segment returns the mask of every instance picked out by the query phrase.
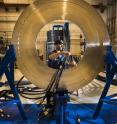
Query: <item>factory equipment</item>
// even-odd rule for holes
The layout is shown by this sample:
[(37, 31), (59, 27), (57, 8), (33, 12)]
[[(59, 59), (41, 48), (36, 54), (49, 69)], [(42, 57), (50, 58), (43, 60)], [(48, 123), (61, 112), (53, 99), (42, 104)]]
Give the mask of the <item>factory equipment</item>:
[(14, 96), (14, 101), (13, 99), (12, 103), (16, 103), (23, 119), (26, 120), (27, 118), (25, 114), (25, 112), (19, 97), (18, 92), (15, 86), (14, 81), (14, 64), (16, 59), (15, 52), (13, 45), (10, 45), (8, 51), (7, 49), (6, 54), (1, 62), (0, 67), (0, 78), (5, 72), (6, 77), (8, 81), (8, 83), (12, 91)]
[[(29, 80), (37, 86), (46, 89), (46, 98), (48, 98), (48, 89), (51, 90), (51, 87), (48, 88), (49, 84), (49, 82), (56, 82), (57, 74), (62, 78), (58, 78), (57, 81), (59, 84), (57, 83), (57, 89), (61, 88), (62, 89), (66, 89), (69, 91), (80, 88), (85, 85), (87, 84), (95, 78), (99, 72), (103, 70), (103, 66), (104, 64), (103, 60), (104, 58), (103, 56), (105, 52), (105, 46), (109, 45), (109, 38), (107, 30), (105, 25), (103, 21), (94, 8), (93, 8), (88, 4), (82, 0), (71, 0), (67, 1), (63, 0), (55, 1), (57, 0), (42, 1), (44, 0), (37, 0), (28, 7), (26, 9), (22, 14), (19, 19), (15, 27), (13, 38), (14, 44), (16, 47), (18, 65), (22, 72), (27, 78)], [(35, 43), (37, 35), (41, 28), (46, 24), (56, 19), (65, 20), (70, 20), (81, 27), (86, 37), (86, 51), (82, 60), (78, 65), (77, 68), (65, 70), (63, 74), (62, 72), (63, 68), (60, 68), (62, 69), (56, 71), (44, 65), (41, 60), (37, 57), (35, 46)], [(61, 116), (58, 116), (60, 124), (63, 124), (63, 105), (68, 99), (68, 92), (64, 92), (60, 90), (60, 92), (55, 92), (60, 97), (56, 98), (56, 94), (55, 96), (55, 100), (54, 101), (59, 98), (60, 102), (57, 104), (57, 111), (58, 109), (58, 105), (60, 109), (61, 107)], [(53, 74), (56, 78), (52, 78)], [(99, 28), (99, 24), (100, 26), (102, 28)], [(62, 104), (61, 102), (60, 98), (61, 100), (62, 98)], [(49, 103), (51, 102), (49, 99)], [(31, 20), (34, 19), (33, 21)]]
[[(67, 106), (67, 102), (69, 101), (69, 96), (70, 92), (66, 89), (65, 88), (61, 88), (59, 87), (60, 79), (62, 75), (63, 71), (65, 71), (66, 67), (66, 61), (70, 59), (70, 57), (71, 57), (72, 60), (74, 58), (71, 56), (68, 57), (63, 57), (63, 58), (59, 60), (60, 64), (60, 67), (57, 69), (52, 77), (50, 82), (48, 86), (45, 91), (46, 91), (46, 93), (41, 102), (41, 104), (43, 103), (46, 98), (46, 105), (42, 105), (41, 110), (39, 113), (39, 117), (38, 120), (41, 120), (49, 116), (53, 117), (52, 116), (56, 118), (56, 124), (64, 124), (68, 121), (65, 116), (65, 106)], [(54, 45), (54, 41), (60, 40), (64, 41), (65, 47), (64, 49), (68, 51), (70, 51), (70, 40), (69, 23), (67, 22), (63, 25), (55, 25), (53, 26), (53, 30), (48, 32), (47, 34), (48, 38), (47, 43), (47, 55), (48, 57), (48, 53), (52, 52)], [(77, 114), (77, 116), (73, 118), (80, 121), (80, 117), (79, 119)]]
[[(37, 57), (35, 46), (36, 37), (41, 28), (46, 24), (51, 21), (59, 19), (60, 20), (70, 20), (81, 27), (86, 37), (86, 50), (83, 58), (79, 63), (77, 67), (73, 69), (69, 69), (64, 72), (61, 78), (60, 85), (65, 87), (69, 90), (72, 90), (80, 88), (85, 85), (87, 84), (95, 78), (99, 72), (103, 70), (103, 64), (104, 66), (103, 57), (105, 50), (105, 45), (109, 44), (109, 38), (106, 26), (101, 18), (95, 10), (94, 8), (93, 8), (87, 3), (82, 0), (78, 0), (62, 1), (64, 0), (56, 1), (47, 1), (39, 0), (41, 1), (36, 1), (29, 6), (22, 14), (19, 19), (15, 27), (13, 36), (13, 40), (16, 47), (17, 55), (17, 59), (19, 67), (24, 75), (32, 82), (37, 86), (45, 89), (48, 85), (55, 70), (49, 68), (43, 64), (41, 60)], [(32, 21), (33, 17), (34, 18), (36, 19)], [(98, 25), (100, 25), (100, 29)], [(64, 12), (63, 10), (64, 7)], [(73, 14), (76, 13), (78, 14)], [(87, 14), (87, 19), (86, 17)], [(31, 67), (31, 72), (30, 70)]]
[(117, 99), (115, 98), (117, 95), (117, 94), (113, 94), (109, 96), (106, 96), (109, 89), (112, 81), (115, 74), (117, 74), (117, 59), (114, 54), (112, 50), (112, 46), (108, 46), (107, 48), (107, 52), (105, 57), (104, 60), (105, 58), (106, 68), (106, 83), (103, 91), (100, 98), (95, 112), (93, 116), (93, 118), (96, 118), (99, 114), (100, 111), (103, 104), (103, 102), (114, 104), (116, 105), (117, 103)]
[[(63, 61), (61, 61), (61, 63), (60, 68), (56, 70), (55, 74), (52, 77), (51, 81), (48, 86), (46, 90), (46, 93), (41, 103), (42, 105), (42, 103), (46, 98), (47, 100), (47, 105), (45, 106), (43, 105), (45, 108), (44, 112), (42, 108), (42, 110), (39, 114), (39, 119), (43, 117), (44, 119), (43, 115), (44, 116), (47, 116), (47, 113), (50, 117), (50, 115), (55, 117), (56, 119), (56, 124), (65, 124), (66, 120), (65, 122), (65, 106), (67, 103), (68, 100), (69, 102), (69, 98), (67, 89), (59, 88), (59, 84), (61, 76), (65, 68), (65, 60), (66, 62), (65, 58), (66, 59), (65, 57)], [(48, 108), (48, 113), (47, 111), (46, 115), (44, 115), (44, 113)]]
[(47, 54), (46, 55), (48, 60), (48, 53), (52, 52), (54, 49), (54, 41), (59, 40), (65, 41), (64, 40), (64, 35), (63, 37), (64, 33), (64, 26), (62, 25), (54, 25), (52, 30), (48, 31), (47, 34), (47, 40), (46, 49), (47, 47), (46, 52)]
[(70, 51), (70, 35), (69, 26), (69, 22), (66, 22), (62, 25), (53, 25), (53, 26), (52, 30), (48, 31), (47, 34), (47, 41), (46, 48), (47, 60), (48, 58), (48, 53), (51, 53), (54, 49), (54, 41), (58, 40), (62, 40), (65, 45), (65, 49), (68, 51)]

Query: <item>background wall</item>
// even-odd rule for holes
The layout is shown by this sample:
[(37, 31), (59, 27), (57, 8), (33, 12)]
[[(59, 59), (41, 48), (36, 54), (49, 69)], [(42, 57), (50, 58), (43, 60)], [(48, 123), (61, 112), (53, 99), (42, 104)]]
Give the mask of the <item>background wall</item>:
[[(0, 37), (2, 36), (8, 40), (8, 41), (12, 42), (12, 33), (14, 29), (15, 24), (18, 18), (24, 9), (35, 0), (0, 0)], [(106, 24), (107, 13), (105, 8), (105, 11), (101, 12), (100, 10), (100, 6), (98, 6), (103, 4), (105, 6), (107, 2), (107, 0), (84, 0), (86, 1), (90, 4), (94, 6), (100, 14), (101, 15), (105, 22)], [(74, 31), (76, 30), (74, 26), (71, 31), (72, 34), (75, 33), (75, 35), (78, 35), (82, 32), (78, 31), (80, 32), (76, 32)], [(116, 26), (116, 42), (112, 44), (114, 44), (115, 47), (117, 43), (117, 25)], [(117, 19), (116, 18), (116, 22), (117, 24)], [(51, 25), (49, 25), (48, 30), (50, 26)], [(77, 33), (79, 34), (76, 34)], [(115, 49), (116, 51), (116, 48)]]

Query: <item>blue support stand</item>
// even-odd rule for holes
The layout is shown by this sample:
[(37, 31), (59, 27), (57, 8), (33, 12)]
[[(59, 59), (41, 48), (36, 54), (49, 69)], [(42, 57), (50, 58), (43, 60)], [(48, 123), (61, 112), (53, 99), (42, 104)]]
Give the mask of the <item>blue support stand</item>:
[(114, 94), (109, 97), (108, 96), (106, 97), (108, 91), (110, 87), (112, 81), (115, 74), (116, 72), (117, 74), (117, 60), (112, 50), (112, 47), (110, 46), (107, 47), (107, 52), (105, 57), (106, 69), (106, 84), (100, 98), (96, 108), (96, 110), (93, 116), (94, 119), (98, 117), (96, 116), (98, 116), (100, 111), (103, 104), (103, 102), (109, 103), (113, 103), (117, 102), (117, 98), (116, 100), (111, 100), (112, 97), (115, 97), (115, 94)]
[(69, 100), (70, 99), (68, 95), (68, 91), (66, 90), (60, 90), (59, 88), (59, 90), (55, 96), (56, 105), (55, 106), (55, 110), (56, 124), (66, 124), (65, 112), (65, 108), (67, 105), (67, 103)]
[(4, 72), (5, 74), (9, 84), (14, 96), (14, 98), (16, 101), (16, 103), (18, 107), (20, 113), (23, 119), (23, 120), (27, 120), (27, 117), (26, 117), (24, 109), (19, 96), (16, 88), (14, 84), (14, 62), (16, 61), (16, 57), (14, 47), (15, 46), (11, 45), (9, 46), (9, 50), (7, 50), (6, 54), (2, 61), (0, 65), (0, 78), (3, 74)]

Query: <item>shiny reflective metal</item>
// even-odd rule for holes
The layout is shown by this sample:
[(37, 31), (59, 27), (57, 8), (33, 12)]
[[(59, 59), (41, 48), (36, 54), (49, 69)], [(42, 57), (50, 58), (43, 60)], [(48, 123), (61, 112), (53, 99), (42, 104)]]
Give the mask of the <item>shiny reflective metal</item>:
[(49, 83), (52, 76), (55, 70), (52, 69), (45, 66), (42, 62), (37, 56), (36, 51), (35, 44), (37, 36), (41, 28), (48, 23), (54, 20), (69, 20), (78, 25), (83, 31), (85, 35), (87, 43), (86, 44), (87, 48), (83, 59), (81, 60), (76, 68), (72, 68), (65, 71), (64, 72), (60, 81), (60, 86), (71, 90), (80, 88), (92, 81), (96, 76), (99, 72), (103, 70), (104, 63), (103, 62), (104, 60), (103, 56), (105, 51), (104, 46), (108, 44), (109, 42), (109, 38), (106, 27), (102, 19), (96, 10), (83, 0), (37, 0), (32, 4), (28, 7), (25, 10), (19, 18), (14, 30), (13, 37), (14, 44), (16, 45), (17, 57), (18, 65), (21, 71), (28, 80), (29, 80), (36, 85), (41, 88), (46, 88)]

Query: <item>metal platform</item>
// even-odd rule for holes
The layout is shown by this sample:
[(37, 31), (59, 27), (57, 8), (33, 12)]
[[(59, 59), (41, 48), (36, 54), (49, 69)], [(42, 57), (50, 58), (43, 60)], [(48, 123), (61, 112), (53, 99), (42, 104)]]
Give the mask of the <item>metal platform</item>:
[[(101, 111), (100, 116), (96, 119), (92, 119), (92, 116), (94, 112), (96, 105), (97, 104), (75, 104), (69, 103), (66, 108), (66, 116), (69, 121), (69, 124), (75, 124), (74, 119), (74, 115), (79, 114), (79, 115), (81, 119), (81, 123), (79, 124), (116, 124), (117, 122), (117, 107), (113, 105), (105, 104), (104, 105)], [(39, 108), (36, 104), (25, 104), (24, 107), (28, 116), (28, 120), (27, 122), (23, 121), (17, 109), (17, 106), (15, 104), (11, 104), (13, 105), (7, 107), (7, 105), (4, 109), (7, 113), (11, 113), (11, 118), (7, 119), (3, 118), (2, 120), (0, 117), (0, 124), (55, 124), (55, 121), (51, 119), (47, 119), (47, 118), (42, 121), (40, 121), (40, 123), (37, 121)]]

